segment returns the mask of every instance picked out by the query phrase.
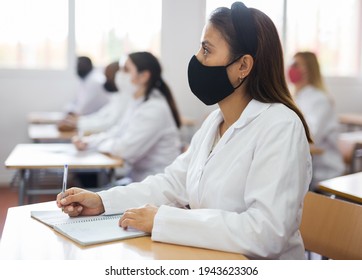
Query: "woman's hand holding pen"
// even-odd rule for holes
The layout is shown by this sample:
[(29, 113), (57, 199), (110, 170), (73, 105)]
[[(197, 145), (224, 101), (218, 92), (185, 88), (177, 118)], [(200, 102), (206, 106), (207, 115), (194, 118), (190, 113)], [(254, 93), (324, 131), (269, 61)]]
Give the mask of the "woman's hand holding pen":
[(58, 208), (63, 208), (63, 211), (70, 216), (78, 216), (97, 215), (101, 214), (105, 211), (104, 208), (103, 203), (99, 195), (93, 192), (88, 191), (80, 188), (73, 187), (65, 191), (65, 193), (59, 193), (56, 200)]
[(134, 208), (126, 210), (122, 216), (119, 221), (119, 225), (125, 229), (129, 226), (138, 230), (145, 231), (143, 232), (151, 233), (153, 228), (154, 220), (156, 213), (157, 215), (158, 207), (151, 205), (148, 204), (144, 206), (139, 208)]

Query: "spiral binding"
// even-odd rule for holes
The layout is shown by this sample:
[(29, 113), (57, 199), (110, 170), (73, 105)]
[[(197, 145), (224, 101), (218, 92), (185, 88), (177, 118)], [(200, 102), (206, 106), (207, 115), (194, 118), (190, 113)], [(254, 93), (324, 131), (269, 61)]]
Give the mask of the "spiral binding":
[(60, 223), (56, 225), (72, 224), (75, 223), (80, 223), (96, 221), (107, 220), (115, 219), (119, 219), (121, 216), (121, 214), (117, 214), (115, 215), (111, 215), (95, 216), (87, 218), (83, 217), (84, 218), (80, 219), (75, 218), (73, 222), (71, 219), (64, 223)]

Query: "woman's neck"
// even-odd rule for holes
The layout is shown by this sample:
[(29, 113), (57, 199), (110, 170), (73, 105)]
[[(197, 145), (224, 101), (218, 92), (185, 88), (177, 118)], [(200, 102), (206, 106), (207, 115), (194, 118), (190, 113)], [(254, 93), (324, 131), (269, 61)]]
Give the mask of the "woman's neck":
[(303, 82), (295, 84), (294, 89), (295, 87), (295, 93), (298, 94), (298, 92), (302, 90), (302, 89), (308, 85), (308, 83), (306, 82)]
[(251, 100), (252, 98), (244, 92), (238, 91), (232, 94), (224, 99), (220, 102), (218, 104), (222, 113), (223, 117), (223, 121), (220, 125), (219, 130), (220, 128), (220, 135), (222, 136), (228, 128), (232, 125), (237, 121), (248, 104)]
[(133, 99), (137, 99), (145, 96), (146, 94), (146, 87), (140, 87), (134, 94), (133, 96), (135, 98)]

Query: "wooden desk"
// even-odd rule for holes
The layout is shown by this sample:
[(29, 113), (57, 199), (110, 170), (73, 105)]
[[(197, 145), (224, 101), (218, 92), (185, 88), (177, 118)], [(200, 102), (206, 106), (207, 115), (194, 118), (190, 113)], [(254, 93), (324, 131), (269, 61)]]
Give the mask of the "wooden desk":
[(342, 153), (343, 159), (348, 168), (348, 173), (354, 173), (358, 171), (356, 164), (357, 164), (356, 159), (361, 158), (361, 154), (360, 152), (362, 145), (362, 131), (350, 131), (352, 132), (348, 132), (340, 133), (340, 134), (338, 138), (338, 147), (341, 153)]
[(30, 124), (28, 127), (28, 135), (30, 139), (34, 142), (40, 142), (45, 141), (49, 142), (49, 141), (53, 142), (60, 141), (70, 141), (73, 136), (77, 135), (77, 131), (63, 132), (59, 131), (56, 124)]
[(315, 155), (320, 155), (324, 153), (324, 150), (318, 147), (317, 147), (313, 144), (311, 144), (310, 147), (310, 152), (312, 156)]
[[(6, 160), (5, 163), (6, 168), (20, 170), (19, 203), (21, 206), (24, 202), (25, 195), (49, 194), (51, 190), (37, 189), (33, 189), (29, 190), (29, 186), (26, 178), (25, 173), (35, 169), (48, 169), (63, 168), (64, 164), (68, 164), (70, 172), (75, 169), (109, 169), (112, 176), (114, 168), (121, 167), (124, 162), (120, 159), (116, 159), (95, 151), (77, 151), (73, 144), (18, 144), (14, 149)], [(59, 190), (52, 190), (54, 194), (54, 191), (59, 192)]]
[(344, 114), (339, 114), (338, 118), (340, 123), (345, 125), (348, 127), (353, 128), (355, 127), (362, 128), (362, 114), (354, 113), (346, 113)]
[(246, 259), (243, 255), (218, 251), (155, 242), (151, 241), (150, 237), (143, 237), (119, 241), (84, 247), (76, 244), (62, 235), (57, 233), (49, 227), (31, 218), (30, 213), (31, 210), (51, 210), (58, 209), (53, 201), (49, 202), (41, 203), (17, 207), (9, 208), (0, 245), (0, 260), (12, 260), (16, 259), (33, 260), (61, 260), (65, 259), (78, 260), (109, 260), (113, 259), (128, 260), (163, 260), (210, 259), (221, 259), (234, 260)]
[(357, 203), (362, 204), (362, 172), (352, 174), (343, 176), (342, 176), (327, 180), (321, 181), (319, 184), (319, 190), (333, 194), (340, 197)]
[(29, 123), (32, 124), (56, 124), (60, 121), (64, 119), (66, 115), (64, 112), (31, 112), (28, 116), (27, 118)]

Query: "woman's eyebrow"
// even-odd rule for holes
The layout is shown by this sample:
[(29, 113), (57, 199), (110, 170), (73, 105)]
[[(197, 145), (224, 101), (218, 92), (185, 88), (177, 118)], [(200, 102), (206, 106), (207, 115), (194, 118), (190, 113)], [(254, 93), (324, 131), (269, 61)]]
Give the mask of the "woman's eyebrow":
[(211, 48), (216, 47), (211, 43), (209, 42), (211, 41), (205, 40), (201, 42), (201, 45), (204, 46), (213, 47)]

